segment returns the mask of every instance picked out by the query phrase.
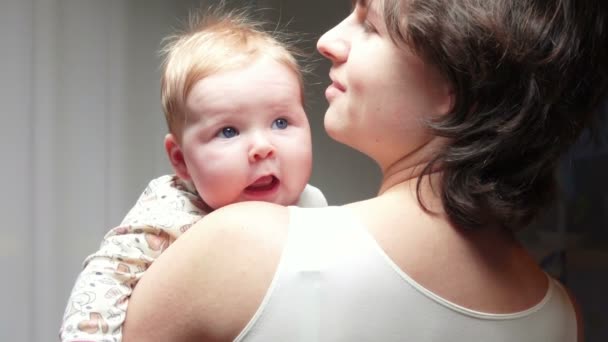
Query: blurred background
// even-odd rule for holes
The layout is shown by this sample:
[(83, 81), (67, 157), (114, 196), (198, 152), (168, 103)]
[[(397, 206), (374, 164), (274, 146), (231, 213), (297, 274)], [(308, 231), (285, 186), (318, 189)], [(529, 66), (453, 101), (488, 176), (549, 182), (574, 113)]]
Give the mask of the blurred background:
[[(162, 144), (166, 130), (159, 100), (160, 59), (158, 53), (162, 38), (178, 27), (190, 9), (217, 1), (167, 0), (0, 0), (0, 87), (1, 113), (0, 136), (3, 188), (0, 209), (5, 223), (0, 227), (0, 268), (4, 274), (0, 287), (0, 341), (55, 341), (68, 294), (86, 256), (97, 249), (105, 232), (120, 222), (151, 178), (171, 172)], [(573, 289), (583, 308), (588, 342), (608, 340), (608, 257), (608, 184), (604, 179), (608, 173), (608, 119), (598, 123), (601, 144), (581, 143), (564, 157), (559, 173), (564, 195), (554, 207), (520, 237), (547, 270)], [(321, 188), (332, 205), (365, 198), (374, 194), (380, 181), (379, 171), (370, 160), (330, 140), (323, 130), (322, 119), (326, 106), (323, 91), (328, 84), (327, 73), (329, 64), (314, 54), (317, 63), (308, 83), (307, 109), (313, 131), (314, 167), (311, 183)], [(351, 1), (243, 0), (229, 3), (265, 9), (258, 14), (285, 25), (299, 36), (303, 48), (313, 53), (316, 40), (320, 34), (340, 21), (349, 11)]]

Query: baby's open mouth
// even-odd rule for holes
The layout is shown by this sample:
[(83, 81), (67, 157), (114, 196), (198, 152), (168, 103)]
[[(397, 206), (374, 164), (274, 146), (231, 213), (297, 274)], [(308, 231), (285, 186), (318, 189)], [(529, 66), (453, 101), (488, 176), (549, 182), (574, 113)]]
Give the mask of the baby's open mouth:
[(260, 178), (246, 188), (245, 190), (249, 192), (253, 192), (268, 191), (274, 189), (277, 185), (278, 187), (279, 182), (278, 178), (272, 175), (261, 177)]

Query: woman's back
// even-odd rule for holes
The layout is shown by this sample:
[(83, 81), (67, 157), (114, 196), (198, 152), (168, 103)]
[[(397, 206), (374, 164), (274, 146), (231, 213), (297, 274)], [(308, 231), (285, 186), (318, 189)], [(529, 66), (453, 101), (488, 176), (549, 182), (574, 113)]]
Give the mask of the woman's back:
[(537, 264), (513, 237), (511, 233), (501, 229), (489, 228), (481, 230), (458, 229), (451, 225), (436, 198), (429, 196), (423, 196), (428, 212), (421, 207), (414, 191), (408, 190), (411, 186), (406, 183), (374, 199), (349, 205), (349, 207), (387, 255), (397, 266), (425, 287), (444, 298), (468, 308), (483, 312), (506, 313), (524, 310), (539, 302), (544, 296), (548, 287), (546, 275)]
[[(443, 290), (448, 297), (458, 297), (466, 302), (454, 302), (434, 293), (404, 272), (396, 259), (388, 254), (361, 220), (360, 213), (373, 211), (371, 202), (345, 207), (333, 207), (314, 210), (291, 208), (288, 239), (273, 281), (258, 311), (237, 340), (248, 341), (292, 340), (313, 341), (445, 341), (576, 341), (576, 318), (568, 297), (563, 288), (540, 272), (542, 278), (537, 287), (542, 289), (542, 293), (532, 305), (504, 313), (506, 306), (496, 306), (487, 313), (469, 309), (471, 303), (460, 287), (467, 275), (467, 270), (477, 265), (458, 265), (455, 259), (451, 265), (460, 272), (446, 272), (441, 267), (433, 267), (432, 263), (412, 260), (407, 263), (427, 264), (430, 268), (420, 273), (428, 279), (435, 277), (442, 285), (430, 284)], [(521, 303), (520, 297), (529, 298), (529, 288), (522, 288), (518, 295), (514, 291), (513, 302)], [(488, 289), (480, 297), (503, 295), (509, 291)], [(416, 250), (411, 256), (426, 256), (426, 252), (419, 253), (429, 245), (408, 246)], [(436, 251), (427, 255), (431, 259), (441, 258), (442, 251)], [(479, 288), (478, 280), (471, 279), (470, 288)], [(396, 226), (407, 224), (408, 219), (405, 214)], [(396, 245), (407, 246), (404, 242), (395, 241)]]

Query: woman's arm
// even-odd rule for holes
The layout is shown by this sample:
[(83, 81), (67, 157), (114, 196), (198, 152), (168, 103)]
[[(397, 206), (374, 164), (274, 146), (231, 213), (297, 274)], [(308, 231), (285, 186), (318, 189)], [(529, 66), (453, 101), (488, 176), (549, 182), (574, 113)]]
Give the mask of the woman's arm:
[(287, 237), (288, 209), (274, 204), (258, 202), (248, 202), (233, 205), (220, 209), (205, 217), (177, 240), (151, 266), (133, 291), (123, 332), (123, 342), (140, 341), (232, 341), (242, 330), (258, 308), (273, 278)]

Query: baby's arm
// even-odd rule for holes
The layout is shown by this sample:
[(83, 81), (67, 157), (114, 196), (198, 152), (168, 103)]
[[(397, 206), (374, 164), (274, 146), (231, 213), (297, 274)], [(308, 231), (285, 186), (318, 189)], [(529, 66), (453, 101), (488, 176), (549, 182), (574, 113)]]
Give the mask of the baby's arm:
[(122, 338), (122, 329), (130, 296), (134, 287), (152, 262), (182, 233), (203, 216), (204, 212), (197, 207), (197, 196), (179, 185), (173, 177), (165, 176), (151, 182), (120, 226), (113, 229), (106, 235), (99, 250), (85, 259), (84, 268), (78, 277), (68, 301), (60, 333), (62, 342), (75, 341), (105, 341), (120, 342)]
[(122, 226), (113, 229), (105, 238), (99, 251), (88, 257), (85, 262), (85, 267), (78, 277), (68, 301), (60, 334), (62, 341), (121, 341), (121, 328), (124, 321), (128, 301), (133, 288), (144, 272), (158, 255), (171, 243), (171, 239), (166, 232), (150, 227), (135, 227)]

